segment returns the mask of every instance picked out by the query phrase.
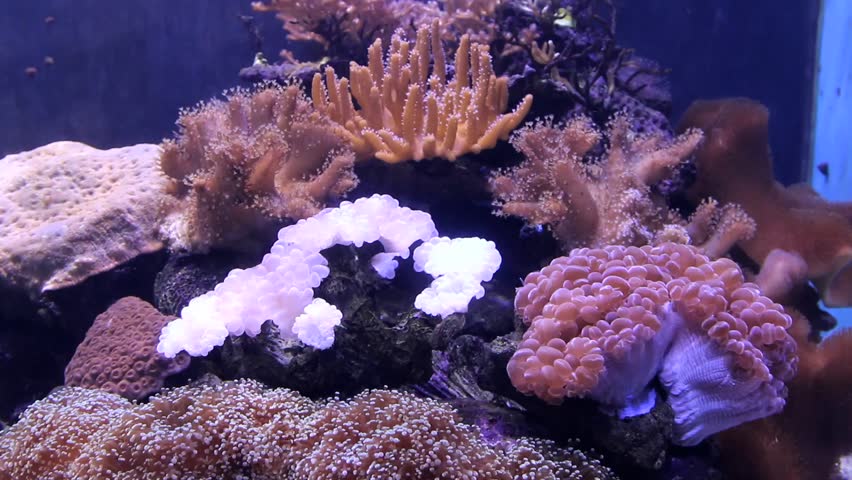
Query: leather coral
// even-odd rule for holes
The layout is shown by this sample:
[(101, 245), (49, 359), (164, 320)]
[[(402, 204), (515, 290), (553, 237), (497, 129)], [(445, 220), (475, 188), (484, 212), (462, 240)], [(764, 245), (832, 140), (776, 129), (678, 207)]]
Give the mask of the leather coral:
[[(534, 225), (548, 225), (566, 249), (582, 246), (601, 246), (611, 244), (640, 245), (654, 242), (666, 225), (680, 222), (668, 208), (663, 198), (652, 193), (651, 186), (670, 176), (674, 168), (684, 162), (702, 140), (701, 131), (691, 130), (673, 139), (661, 132), (641, 135), (631, 131), (629, 120), (623, 115), (614, 118), (606, 132), (598, 131), (589, 119), (582, 117), (575, 118), (564, 124), (540, 122), (523, 127), (512, 138), (512, 145), (527, 158), (518, 167), (498, 174), (491, 179), (491, 188), (496, 198), (495, 205), (500, 214), (519, 216)], [(584, 158), (602, 139), (605, 133), (610, 146), (596, 162), (586, 162)]]
[(357, 185), (357, 178), (353, 172), (354, 157), (345, 138), (338, 135), (332, 122), (314, 111), (297, 86), (269, 87), (253, 91), (237, 90), (228, 94), (225, 100), (214, 100), (182, 113), (178, 121), (179, 131), (176, 139), (164, 141), (160, 166), (170, 179), (169, 191), (182, 205), (167, 221), (167, 230), (173, 246), (199, 250), (225, 245), (247, 237), (252, 231), (282, 217), (301, 219), (317, 213), (330, 201), (340, 197)]
[(738, 243), (749, 257), (762, 265), (773, 248), (797, 253), (807, 263), (808, 276), (818, 287), (826, 304), (830, 306), (852, 306), (852, 203), (827, 202), (807, 186), (799, 185), (785, 187), (774, 179), (769, 144), (769, 110), (762, 105), (747, 98), (695, 102), (683, 116), (679, 129), (683, 130), (699, 128), (704, 131), (706, 141), (696, 154), (697, 180), (687, 193), (695, 204), (710, 195), (721, 202), (734, 202), (740, 205), (757, 223), (755, 235)]

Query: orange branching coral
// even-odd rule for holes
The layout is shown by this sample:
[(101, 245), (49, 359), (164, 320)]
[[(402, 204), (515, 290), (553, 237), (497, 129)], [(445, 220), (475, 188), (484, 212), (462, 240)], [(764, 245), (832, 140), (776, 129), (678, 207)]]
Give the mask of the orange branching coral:
[[(513, 113), (504, 114), (508, 106), (508, 78), (495, 76), (487, 46), (472, 44), (467, 36), (463, 37), (455, 56), (455, 77), (447, 81), (445, 54), (440, 41), (438, 21), (431, 26), (418, 28), (416, 41), (412, 44), (394, 35), (385, 64), (382, 59), (382, 43), (379, 39), (370, 47), (367, 67), (353, 63), (350, 68), (351, 79), (337, 77), (333, 68), (327, 66), (324, 83), (321, 74), (314, 75), (312, 90), (313, 105), (342, 126), (341, 130), (348, 136), (359, 158), (375, 157), (390, 163), (436, 157), (452, 160), (463, 154), (493, 148), (499, 139), (506, 139), (528, 113), (532, 104), (532, 95), (527, 95)], [(353, 97), (361, 109), (355, 111)], [(430, 58), (433, 66), (430, 75)]]
[(171, 179), (170, 193), (183, 201), (183, 208), (169, 219), (168, 233), (174, 247), (204, 249), (246, 237), (256, 229), (282, 217), (301, 219), (317, 213), (327, 202), (343, 195), (358, 183), (353, 171), (354, 157), (345, 139), (337, 134), (336, 125), (313, 110), (308, 101), (296, 86), (266, 87), (254, 92), (239, 90), (229, 93), (225, 101), (215, 100), (183, 113), (178, 121), (180, 129), (177, 139), (164, 141), (160, 166)]
[(517, 293), (515, 307), (529, 327), (507, 368), (512, 383), (522, 392), (533, 394), (551, 403), (560, 403), (564, 397), (589, 397), (616, 407), (628, 406), (641, 394), (658, 371), (675, 414), (675, 432), (679, 443), (693, 445), (709, 435), (744, 422), (776, 413), (784, 406), (784, 381), (791, 379), (797, 363), (795, 343), (786, 330), (792, 323), (782, 307), (763, 296), (755, 284), (745, 282), (740, 268), (730, 259), (711, 260), (695, 246), (667, 243), (657, 246), (630, 247), (610, 246), (598, 249), (576, 249), (567, 257), (558, 258), (539, 272), (530, 273)]
[(584, 163), (583, 158), (603, 137), (587, 118), (576, 118), (563, 125), (541, 122), (525, 127), (513, 136), (512, 143), (527, 159), (519, 167), (495, 176), (491, 183), (499, 213), (523, 217), (530, 224), (550, 226), (554, 234), (567, 249), (578, 246), (598, 246), (610, 244), (637, 245), (651, 243), (666, 224), (678, 223), (677, 217), (669, 211), (662, 199), (652, 194), (650, 186), (666, 178), (674, 168), (690, 155), (702, 139), (701, 133), (693, 129), (671, 141), (660, 134), (640, 136), (630, 131), (627, 119), (620, 115), (613, 120), (607, 133), (610, 145), (604, 157), (593, 163)]
[(348, 401), (314, 402), (286, 389), (267, 390), (255, 381), (237, 381), (211, 385), (183, 387), (153, 397), (148, 404), (137, 405), (105, 392), (66, 387), (33, 405), (18, 423), (0, 436), (0, 480), (31, 478), (127, 478), (140, 479), (190, 478), (200, 480), (227, 478), (266, 479), (296, 478), (321, 480), (398, 478), (417, 479), (458, 478), (508, 480), (518, 478), (541, 479), (614, 479), (609, 470), (574, 448), (558, 448), (551, 442), (523, 438), (488, 444), (477, 428), (462, 423), (458, 414), (445, 404), (407, 394), (383, 390), (365, 392)]
[(768, 138), (769, 111), (762, 105), (746, 98), (695, 102), (684, 115), (680, 126), (681, 130), (703, 129), (708, 139), (696, 153), (697, 180), (687, 193), (695, 204), (709, 195), (721, 201), (738, 203), (756, 222), (758, 227), (753, 237), (737, 243), (755, 261), (762, 264), (769, 253), (775, 248), (797, 253), (808, 265), (808, 277), (819, 287), (823, 299), (828, 306), (852, 306), (852, 221), (849, 204), (827, 202), (806, 186), (785, 187), (774, 180)]
[(183, 353), (171, 359), (164, 357), (155, 350), (162, 328), (176, 318), (160, 314), (152, 305), (136, 297), (124, 297), (116, 302), (106, 311), (98, 316), (67, 366), (65, 372), (65, 385), (100, 389), (121, 395), (130, 399), (141, 399), (162, 388), (164, 379), (187, 368), (190, 361), (189, 355)]

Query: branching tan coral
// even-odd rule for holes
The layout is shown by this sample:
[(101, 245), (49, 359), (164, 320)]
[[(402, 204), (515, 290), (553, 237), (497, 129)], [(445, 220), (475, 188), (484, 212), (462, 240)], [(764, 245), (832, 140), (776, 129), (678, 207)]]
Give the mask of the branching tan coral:
[(173, 246), (201, 250), (214, 246), (226, 245), (279, 218), (301, 219), (317, 213), (328, 201), (343, 195), (358, 183), (353, 171), (354, 156), (344, 138), (337, 134), (336, 124), (313, 111), (308, 101), (296, 86), (266, 87), (253, 92), (238, 90), (230, 93), (224, 101), (215, 100), (183, 113), (178, 121), (180, 129), (177, 139), (164, 141), (160, 168), (171, 178), (170, 193), (183, 201), (183, 209), (170, 217), (168, 231)]
[[(476, 153), (494, 147), (499, 139), (507, 139), (509, 134), (523, 119), (531, 108), (532, 96), (527, 95), (513, 112), (504, 114), (508, 106), (508, 78), (495, 76), (487, 46), (472, 44), (467, 36), (462, 37), (455, 58), (455, 77), (448, 82), (446, 71), (446, 60), (440, 39), (438, 22), (433, 22), (431, 28), (423, 27), (418, 30), (416, 40), (412, 45), (396, 34), (391, 41), (386, 63), (382, 61), (382, 41), (378, 40), (369, 48), (367, 67), (353, 63), (350, 68), (351, 79), (337, 77), (333, 68), (327, 66), (324, 83), (321, 74), (315, 74), (312, 87), (312, 98), (315, 107), (341, 125), (341, 129), (349, 138), (359, 158), (375, 157), (390, 163), (436, 157), (452, 160), (468, 152)], [(353, 96), (360, 108), (355, 110)], [(433, 66), (430, 73), (430, 59)]]
[(183, 479), (208, 480), (228, 478), (341, 480), (372, 479), (435, 479), (439, 478), (496, 480), (527, 479), (615, 479), (614, 475), (598, 461), (573, 448), (561, 448), (548, 441), (524, 438), (487, 443), (477, 427), (462, 423), (459, 415), (447, 404), (387, 390), (367, 391), (348, 401), (315, 402), (286, 389), (268, 390), (255, 381), (237, 381), (179, 388), (153, 397), (149, 403), (138, 405), (106, 392), (70, 387), (62, 388), (28, 409), (21, 421), (0, 436), (0, 480), (45, 478), (58, 479)]
[[(512, 138), (512, 143), (527, 159), (518, 167), (492, 177), (491, 188), (496, 197), (496, 205), (500, 214), (520, 216), (533, 225), (550, 225), (554, 234), (568, 250), (576, 246), (627, 245), (642, 245), (650, 243), (669, 225), (680, 221), (651, 190), (651, 186), (670, 175), (671, 170), (690, 155), (702, 139), (701, 132), (692, 130), (670, 141), (661, 134), (641, 136), (630, 131), (627, 119), (620, 115), (612, 121), (606, 134), (610, 144), (606, 154), (595, 162), (589, 163), (582, 161), (602, 137), (588, 118), (576, 118), (564, 125), (541, 122), (524, 127)], [(667, 239), (672, 234), (666, 231)]]

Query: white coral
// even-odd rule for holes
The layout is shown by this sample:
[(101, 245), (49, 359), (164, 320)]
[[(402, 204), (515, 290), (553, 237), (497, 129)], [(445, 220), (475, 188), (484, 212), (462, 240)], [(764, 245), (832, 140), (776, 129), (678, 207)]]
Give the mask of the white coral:
[(395, 258), (409, 258), (411, 245), (418, 240), (426, 242), (415, 251), (417, 269), (431, 274), (437, 279), (418, 298), (414, 305), (429, 313), (443, 316), (456, 312), (465, 312), (471, 298), (481, 298), (484, 291), (479, 282), (490, 280), (501, 261), (493, 243), (480, 239), (433, 239), (438, 235), (433, 222), (427, 213), (400, 206), (397, 200), (387, 195), (374, 195), (324, 210), (314, 216), (282, 229), (275, 244), (259, 265), (243, 270), (234, 270), (214, 290), (194, 299), (181, 311), (181, 317), (169, 323), (162, 331), (157, 350), (169, 358), (184, 350), (194, 356), (205, 355), (231, 335), (257, 335), (265, 321), (272, 320), (285, 338), (297, 338), (306, 344), (321, 349), (329, 348), (334, 342), (334, 327), (340, 324), (342, 315), (336, 307), (313, 297), (313, 291), (329, 273), (327, 261), (319, 252), (334, 245), (352, 245), (359, 247), (366, 243), (380, 242), (386, 251), (373, 256), (372, 265), (380, 276), (393, 279), (398, 263)]

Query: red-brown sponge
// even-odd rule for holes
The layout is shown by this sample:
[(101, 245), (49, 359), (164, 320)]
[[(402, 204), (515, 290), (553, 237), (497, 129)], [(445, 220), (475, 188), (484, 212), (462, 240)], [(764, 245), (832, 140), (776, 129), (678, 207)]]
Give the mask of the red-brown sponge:
[(166, 377), (184, 370), (189, 364), (189, 357), (185, 354), (180, 354), (171, 360), (156, 352), (156, 346), (162, 328), (175, 317), (163, 315), (147, 302), (135, 297), (125, 297), (116, 302), (96, 318), (65, 370), (65, 385), (99, 389), (118, 394), (129, 399), (140, 399), (160, 390)]

